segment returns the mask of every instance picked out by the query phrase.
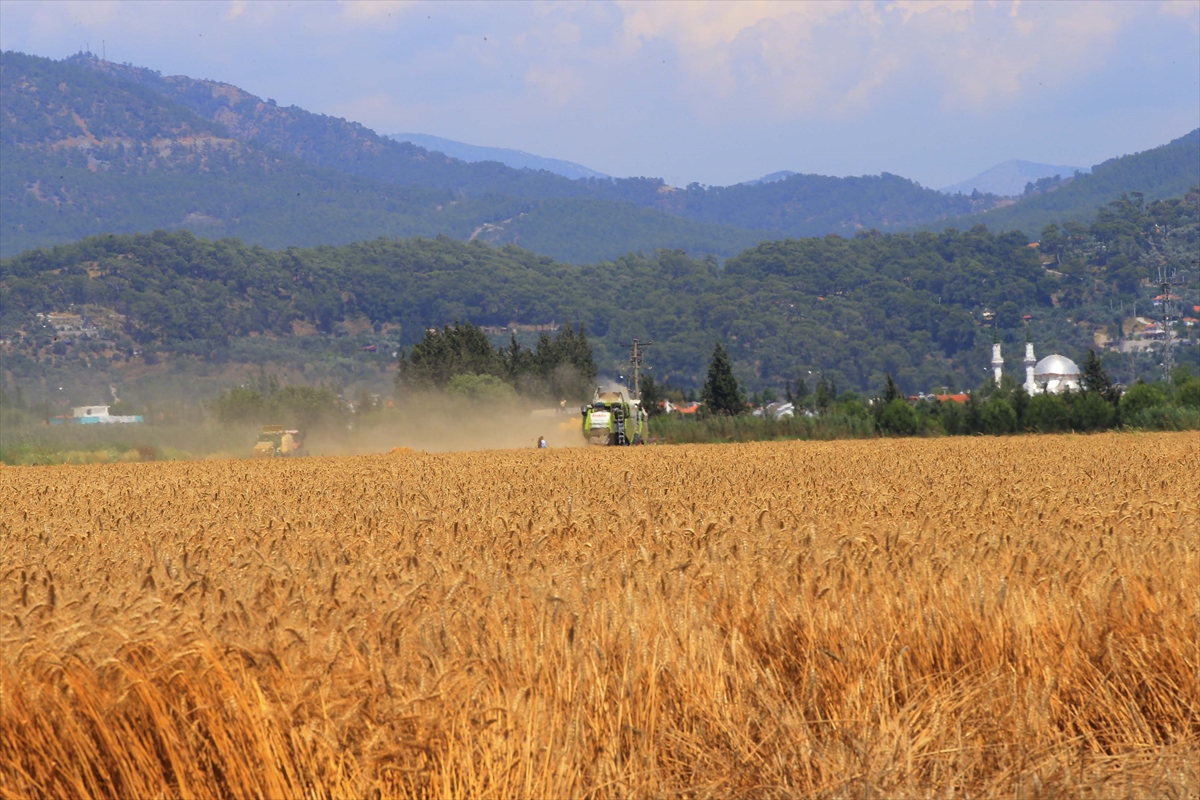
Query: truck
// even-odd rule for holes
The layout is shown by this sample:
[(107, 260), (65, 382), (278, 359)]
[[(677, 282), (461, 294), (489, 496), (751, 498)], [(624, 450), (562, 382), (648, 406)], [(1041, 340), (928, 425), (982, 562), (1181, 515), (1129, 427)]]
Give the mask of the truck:
[(598, 386), (591, 403), (581, 407), (583, 434), (590, 445), (619, 446), (645, 443), (647, 436), (647, 415), (641, 406), (640, 399), (631, 398), (627, 390), (622, 387), (614, 391), (604, 391)]

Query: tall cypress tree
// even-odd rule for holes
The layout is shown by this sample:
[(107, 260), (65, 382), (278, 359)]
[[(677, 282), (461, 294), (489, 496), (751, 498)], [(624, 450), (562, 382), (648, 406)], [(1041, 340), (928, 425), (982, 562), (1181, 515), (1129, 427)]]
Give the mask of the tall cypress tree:
[(896, 399), (904, 400), (905, 396), (900, 390), (893, 377), (889, 371), (886, 377), (886, 384), (883, 399), (885, 405)]
[(1094, 350), (1089, 349), (1088, 354), (1084, 362), (1081, 379), (1081, 387), (1084, 392), (1095, 392), (1114, 405), (1118, 403), (1120, 396), (1107, 373), (1101, 360)]
[(702, 390), (702, 398), (709, 411), (714, 414), (734, 416), (745, 412), (746, 406), (737, 384), (728, 355), (718, 341), (714, 348), (705, 383)]

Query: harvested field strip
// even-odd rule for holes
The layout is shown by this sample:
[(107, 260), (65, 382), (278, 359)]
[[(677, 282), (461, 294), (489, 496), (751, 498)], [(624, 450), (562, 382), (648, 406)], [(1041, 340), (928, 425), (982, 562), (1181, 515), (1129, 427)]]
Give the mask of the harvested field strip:
[(1186, 433), (730, 445), (365, 456), (346, 458), (6, 468), (0, 473), (0, 796), (13, 797), (568, 797), (1001, 796), (1190, 796), (1200, 783), (1200, 436)]

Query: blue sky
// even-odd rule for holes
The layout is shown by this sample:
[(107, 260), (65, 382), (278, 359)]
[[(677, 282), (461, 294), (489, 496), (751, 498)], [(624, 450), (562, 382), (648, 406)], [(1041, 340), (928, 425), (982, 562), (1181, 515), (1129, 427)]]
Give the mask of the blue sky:
[(60, 59), (86, 46), (112, 60), (234, 84), (263, 97), (354, 120), (383, 133), (410, 131), (572, 160), (609, 174), (663, 177), (673, 185), (734, 183), (782, 169), (836, 175), (896, 173), (935, 187), (951, 184), (1010, 158), (1088, 166), (1113, 156), (1151, 148), (1200, 126), (1200, 6), (1199, 2), (977, 2), (926, 0), (883, 2), (456, 2), (131, 2), (127, 0), (1, 1), (0, 47)]

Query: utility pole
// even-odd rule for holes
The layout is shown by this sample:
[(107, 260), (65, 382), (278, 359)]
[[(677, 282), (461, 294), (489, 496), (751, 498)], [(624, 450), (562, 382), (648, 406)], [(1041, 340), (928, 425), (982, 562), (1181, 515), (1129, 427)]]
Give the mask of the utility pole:
[(654, 343), (652, 342), (640, 342), (636, 338), (632, 340), (632, 344), (627, 344), (621, 343), (621, 346), (630, 348), (630, 363), (633, 367), (634, 382), (633, 391), (633, 397), (640, 400), (640, 370), (644, 354), (644, 349)]

